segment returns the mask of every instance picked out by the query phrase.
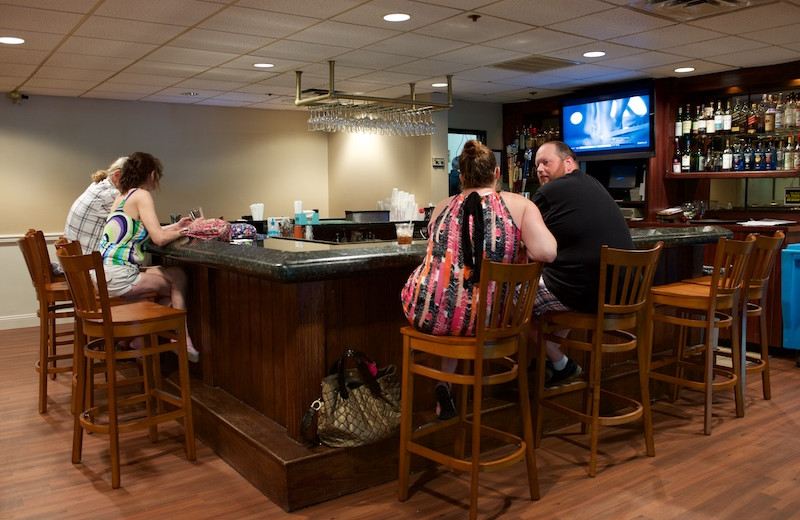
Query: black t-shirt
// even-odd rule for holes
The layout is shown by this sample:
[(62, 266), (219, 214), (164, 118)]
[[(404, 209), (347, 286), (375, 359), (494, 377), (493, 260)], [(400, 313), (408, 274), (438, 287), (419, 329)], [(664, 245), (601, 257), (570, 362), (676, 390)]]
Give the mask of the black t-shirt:
[(558, 252), (554, 262), (545, 265), (542, 276), (547, 287), (563, 304), (578, 312), (595, 312), (597, 305), (600, 253), (602, 245), (623, 249), (634, 249), (628, 226), (618, 206), (603, 185), (593, 177), (575, 170), (542, 186), (534, 194), (532, 200), (538, 207), (548, 228), (557, 240)]

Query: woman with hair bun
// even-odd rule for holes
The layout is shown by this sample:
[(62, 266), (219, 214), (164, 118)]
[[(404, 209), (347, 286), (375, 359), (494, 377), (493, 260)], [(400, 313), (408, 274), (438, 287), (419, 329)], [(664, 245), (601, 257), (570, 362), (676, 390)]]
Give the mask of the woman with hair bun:
[[(409, 322), (422, 332), (439, 335), (471, 336), (475, 334), (475, 324), (478, 310), (472, 306), (473, 292), (479, 285), (481, 260), (509, 263), (523, 263), (529, 260), (551, 262), (556, 258), (557, 248), (556, 240), (545, 225), (537, 206), (519, 194), (496, 191), (500, 173), (493, 151), (474, 139), (466, 142), (458, 159), (461, 185), (461, 192), (440, 202), (433, 210), (428, 228), (429, 236), (427, 251), (422, 263), (410, 276), (401, 293), (403, 309)], [(440, 381), (435, 388), (437, 416), (442, 419), (453, 417), (456, 413), (448, 384)], [(443, 359), (442, 370), (451, 372), (456, 369), (457, 359)]]
[[(145, 260), (144, 246), (149, 241), (161, 246), (180, 238), (193, 219), (186, 217), (173, 224), (162, 226), (155, 211), (151, 192), (159, 187), (159, 181), (163, 174), (161, 161), (147, 153), (137, 152), (130, 155), (123, 165), (118, 184), (120, 193), (112, 205), (114, 209), (107, 218), (99, 248), (103, 255), (105, 275), (110, 296), (128, 297), (156, 291), (158, 295), (157, 302), (178, 309), (186, 309), (186, 295), (187, 283), (186, 276), (180, 268), (156, 266), (140, 269)], [(186, 339), (189, 360), (195, 362), (199, 361), (199, 353), (194, 346), (187, 329)]]

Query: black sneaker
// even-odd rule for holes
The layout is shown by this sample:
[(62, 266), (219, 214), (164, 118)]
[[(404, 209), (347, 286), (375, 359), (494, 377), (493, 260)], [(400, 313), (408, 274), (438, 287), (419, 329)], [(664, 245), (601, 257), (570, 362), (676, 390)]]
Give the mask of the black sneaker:
[(446, 420), (455, 417), (457, 413), (456, 409), (449, 390), (447, 386), (442, 384), (443, 385), (437, 385), (435, 389), (435, 394), (440, 410), (439, 417), (438, 415), (439, 420)]
[(582, 374), (582, 367), (570, 359), (569, 359), (565, 367), (561, 370), (553, 370), (552, 375), (546, 382), (547, 386), (552, 386), (566, 383), (578, 377)]

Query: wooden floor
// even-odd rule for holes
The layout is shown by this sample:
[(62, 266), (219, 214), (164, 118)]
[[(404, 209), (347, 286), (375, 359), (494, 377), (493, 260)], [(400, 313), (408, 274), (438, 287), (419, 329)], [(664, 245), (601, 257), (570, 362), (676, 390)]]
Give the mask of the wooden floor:
[[(773, 400), (761, 400), (759, 383), (754, 379), (747, 384), (746, 417), (735, 419), (732, 395), (720, 395), (715, 402), (713, 435), (703, 436), (700, 397), (692, 394), (673, 405), (658, 401), (654, 406), (656, 458), (645, 457), (643, 437), (635, 427), (604, 428), (601, 433), (598, 475), (593, 480), (586, 475), (587, 454), (586, 439), (574, 428), (546, 436), (537, 454), (542, 499), (534, 503), (527, 498), (524, 465), (482, 477), (479, 517), (495, 519), (714, 519), (800, 519), (800, 371), (793, 358), (773, 358)], [(70, 387), (67, 376), (52, 382), (47, 415), (38, 415), (36, 376), (33, 369), (36, 329), (0, 330), (0, 518), (96, 519), (169, 517), (176, 520), (205, 518), (266, 519), (465, 519), (468, 481), (444, 469), (412, 477), (412, 495), (404, 504), (396, 500), (396, 481), (287, 514), (267, 499), (200, 442), (196, 462), (185, 461), (179, 425), (167, 425), (159, 443), (151, 445), (142, 431), (124, 435), (122, 441), (122, 489), (111, 490), (106, 437), (85, 436), (83, 462), (77, 466), (70, 463), (71, 444)]]

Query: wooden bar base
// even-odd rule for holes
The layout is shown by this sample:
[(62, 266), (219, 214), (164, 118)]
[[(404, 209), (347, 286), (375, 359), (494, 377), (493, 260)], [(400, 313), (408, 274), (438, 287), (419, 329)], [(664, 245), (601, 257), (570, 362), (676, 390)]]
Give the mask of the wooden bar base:
[(288, 512), (389, 481), (397, 478), (397, 437), (359, 448), (339, 449), (297, 443), (287, 436), (285, 429), (222, 390), (209, 387), (198, 380), (192, 380), (194, 425), (197, 437), (271, 500)]

